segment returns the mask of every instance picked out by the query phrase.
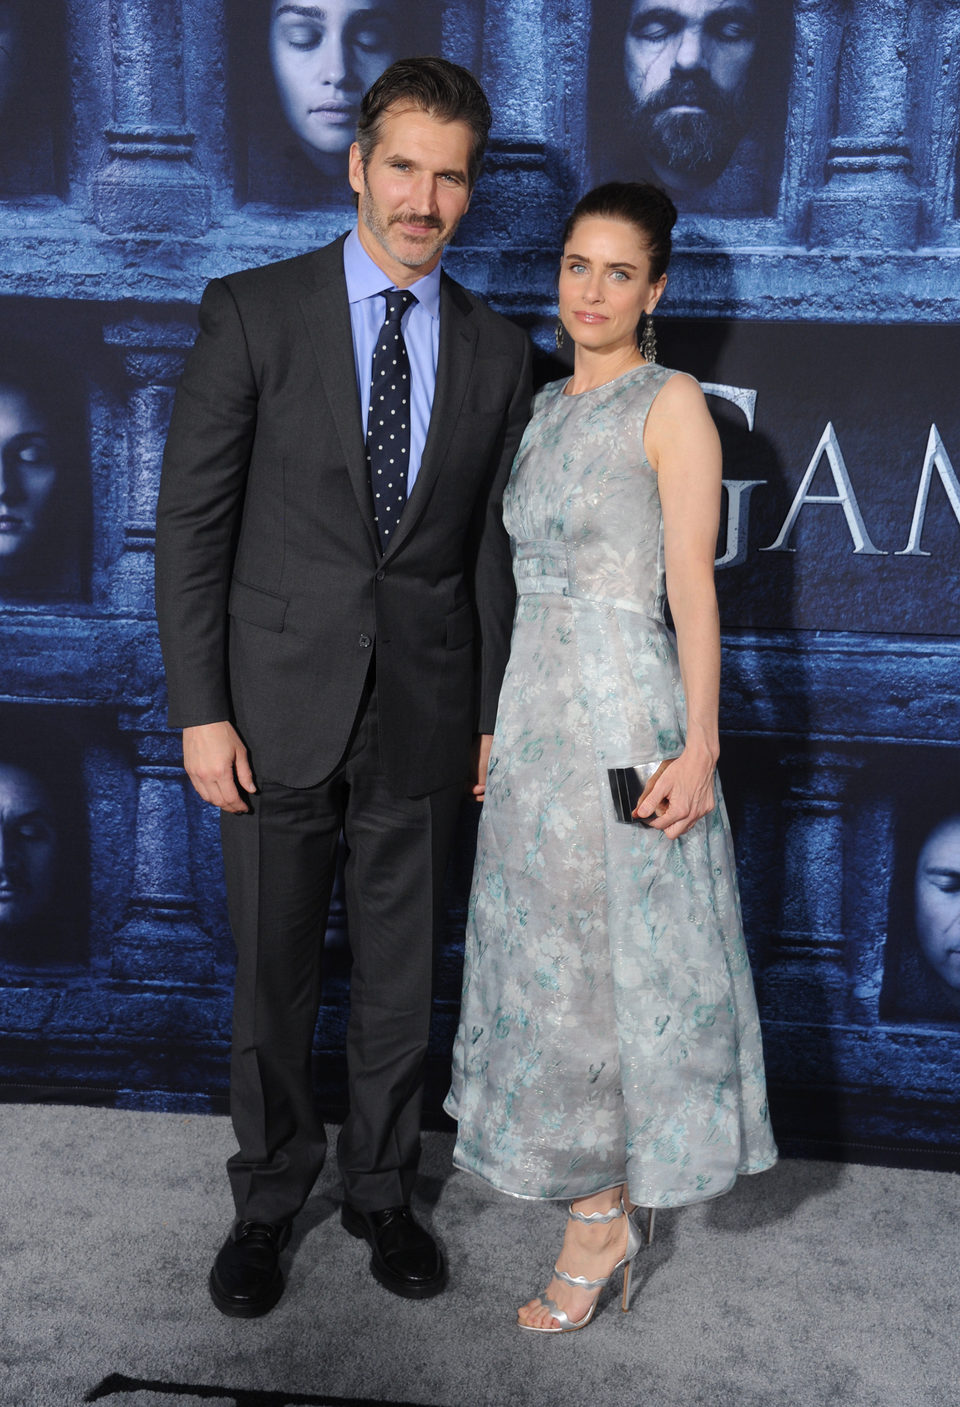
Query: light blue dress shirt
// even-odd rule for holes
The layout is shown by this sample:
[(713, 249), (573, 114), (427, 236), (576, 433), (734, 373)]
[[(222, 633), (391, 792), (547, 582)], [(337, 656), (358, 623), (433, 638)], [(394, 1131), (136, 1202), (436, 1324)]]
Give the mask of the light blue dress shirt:
[[(405, 312), (401, 323), (411, 369), (411, 431), (407, 491), (411, 492), (419, 470), (433, 403), (438, 356), (441, 270), (439, 265), (430, 273), (408, 286), (418, 301)], [(355, 227), (344, 242), (343, 256), (364, 437), (368, 418), (372, 359), (377, 337), (384, 322), (386, 307), (382, 292), (396, 288), (364, 250)]]

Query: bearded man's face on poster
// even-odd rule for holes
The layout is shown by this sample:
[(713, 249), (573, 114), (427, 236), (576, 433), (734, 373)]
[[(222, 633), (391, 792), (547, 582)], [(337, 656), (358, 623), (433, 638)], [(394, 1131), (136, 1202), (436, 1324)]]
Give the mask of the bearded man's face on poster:
[(757, 50), (759, 27), (758, 0), (631, 0), (623, 46), (623, 62), (636, 144), (657, 179), (671, 190), (695, 190), (716, 180), (727, 166), (748, 125), (750, 76)]

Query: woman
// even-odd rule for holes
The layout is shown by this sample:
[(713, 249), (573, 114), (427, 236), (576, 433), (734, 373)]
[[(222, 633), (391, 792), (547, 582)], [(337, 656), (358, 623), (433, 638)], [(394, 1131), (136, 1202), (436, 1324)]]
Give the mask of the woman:
[[(743, 1172), (759, 1172), (777, 1158), (766, 1107), (759, 1025), (742, 932), (729, 831), (715, 776), (720, 648), (713, 565), (719, 518), (721, 467), (717, 436), (696, 382), (652, 363), (652, 314), (664, 290), (675, 207), (650, 185), (610, 183), (584, 196), (567, 222), (559, 280), (559, 332), (574, 342), (574, 375), (540, 392), (504, 497), (504, 519), (513, 540), (519, 599), (488, 774), (468, 924), (464, 999), (447, 1110), (460, 1121), (454, 1162), (515, 1196), (572, 1201), (556, 1274), (545, 1291), (518, 1311), (521, 1328), (560, 1333), (589, 1323), (602, 1286), (617, 1267), (628, 1267), (641, 1242), (626, 1214), (631, 1205), (676, 1206), (719, 1195)], [(665, 762), (632, 810), (646, 824), (618, 820), (607, 769)], [(677, 637), (663, 623), (667, 594)]]

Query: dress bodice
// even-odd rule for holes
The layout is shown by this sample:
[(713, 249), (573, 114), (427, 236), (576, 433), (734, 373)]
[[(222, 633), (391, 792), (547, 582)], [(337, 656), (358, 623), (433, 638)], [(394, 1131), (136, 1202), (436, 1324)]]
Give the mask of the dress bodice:
[(575, 395), (564, 395), (565, 380), (551, 383), (538, 393), (504, 499), (504, 520), (512, 540), (518, 593), (551, 592), (604, 603), (662, 621), (665, 601), (662, 522), (657, 477), (644, 451), (643, 436), (647, 415), (655, 397), (673, 372), (656, 364), (641, 365), (600, 387)]

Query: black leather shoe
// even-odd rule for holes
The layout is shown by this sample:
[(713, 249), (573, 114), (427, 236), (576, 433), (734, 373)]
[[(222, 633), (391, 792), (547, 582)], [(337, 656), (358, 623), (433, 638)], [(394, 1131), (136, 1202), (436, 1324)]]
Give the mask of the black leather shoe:
[(432, 1238), (415, 1220), (408, 1205), (367, 1213), (344, 1203), (341, 1216), (343, 1226), (353, 1236), (367, 1240), (373, 1251), (369, 1267), (375, 1279), (385, 1288), (402, 1297), (416, 1299), (438, 1295), (446, 1285), (447, 1273), (441, 1252)]
[(232, 1230), (217, 1256), (209, 1277), (209, 1290), (214, 1303), (221, 1312), (231, 1317), (252, 1318), (266, 1314), (278, 1303), (285, 1285), (279, 1265), (279, 1254), (290, 1238), (290, 1223), (273, 1224), (239, 1220)]

